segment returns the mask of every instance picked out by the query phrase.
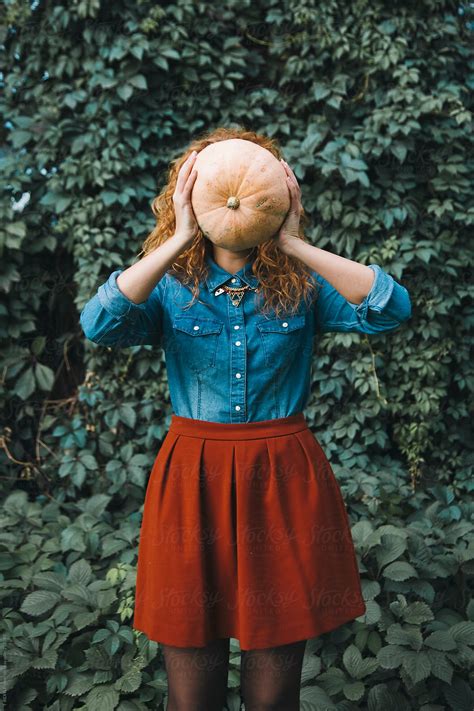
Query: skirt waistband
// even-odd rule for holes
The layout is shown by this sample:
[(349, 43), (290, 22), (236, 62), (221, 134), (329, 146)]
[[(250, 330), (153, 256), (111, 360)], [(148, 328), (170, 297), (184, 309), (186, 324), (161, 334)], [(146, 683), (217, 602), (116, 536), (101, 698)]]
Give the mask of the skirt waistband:
[(303, 411), (289, 416), (267, 420), (244, 423), (225, 423), (189, 418), (172, 414), (169, 432), (182, 435), (209, 439), (230, 440), (240, 439), (244, 440), (286, 435), (298, 432), (309, 428)]

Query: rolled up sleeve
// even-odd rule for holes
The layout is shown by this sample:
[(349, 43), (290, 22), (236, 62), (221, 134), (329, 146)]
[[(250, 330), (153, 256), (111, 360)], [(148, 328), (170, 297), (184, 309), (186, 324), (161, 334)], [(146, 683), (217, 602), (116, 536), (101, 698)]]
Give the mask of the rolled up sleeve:
[(134, 303), (121, 291), (117, 283), (117, 278), (124, 269), (119, 269), (112, 272), (106, 281), (98, 289), (96, 293), (85, 305), (80, 315), (80, 323), (86, 337), (93, 342), (105, 345), (115, 345), (119, 347), (148, 344), (155, 345), (161, 345), (163, 310), (163, 306), (167, 281), (165, 275), (160, 280), (151, 293), (147, 300), (139, 304)]
[(411, 317), (412, 310), (410, 297), (406, 288), (400, 284), (377, 264), (368, 265), (374, 272), (374, 279), (370, 291), (360, 304), (353, 304), (346, 299), (323, 277), (315, 272), (313, 274), (320, 286), (315, 303), (314, 312), (316, 329), (320, 332), (359, 332), (368, 334), (394, 330)]

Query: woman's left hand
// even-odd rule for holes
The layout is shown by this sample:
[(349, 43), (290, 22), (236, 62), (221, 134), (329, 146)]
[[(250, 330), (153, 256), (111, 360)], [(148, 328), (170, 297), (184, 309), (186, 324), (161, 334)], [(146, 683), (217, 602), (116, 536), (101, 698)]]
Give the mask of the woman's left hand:
[(282, 159), (280, 161), (284, 168), (287, 175), (286, 181), (290, 192), (291, 199), (289, 211), (275, 239), (276, 243), (281, 250), (286, 253), (291, 250), (291, 246), (296, 239), (300, 239), (299, 234), (299, 226), (302, 209), (301, 198), (301, 190), (295, 175), (287, 163)]

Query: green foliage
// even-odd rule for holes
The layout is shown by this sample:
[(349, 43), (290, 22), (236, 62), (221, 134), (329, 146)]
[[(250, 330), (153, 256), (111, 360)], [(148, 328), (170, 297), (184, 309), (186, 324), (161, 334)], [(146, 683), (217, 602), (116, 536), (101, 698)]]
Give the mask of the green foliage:
[[(1, 203), (3, 303), (1, 307), (3, 432), (0, 573), (5, 668), (1, 674), (9, 708), (137, 711), (163, 707), (167, 687), (160, 646), (131, 628), (138, 536), (147, 476), (169, 425), (170, 403), (162, 353), (148, 346), (119, 350), (84, 342), (78, 312), (111, 270), (131, 264), (154, 223), (150, 205), (166, 178), (168, 165), (198, 132), (213, 126), (236, 124), (277, 137), (302, 186), (303, 204), (311, 219), (310, 239), (315, 245), (367, 264), (376, 261), (410, 290), (413, 318), (390, 335), (328, 334), (316, 344), (311, 399), (305, 412), (339, 479), (351, 516), (367, 610), (366, 616), (309, 643), (302, 678), (302, 709), (471, 711), (474, 626), (473, 580), (471, 403), (474, 378), (468, 350), (472, 314), (473, 134), (473, 45), (468, 6), (430, 0), (394, 6), (361, 0), (351, 3), (230, 0), (223, 5), (183, 0), (157, 5), (146, 0), (112, 3), (88, 0), (24, 3), (9, 1), (4, 24), (2, 169), (6, 179)], [(232, 639), (227, 710), (240, 711), (239, 645)], [(25, 192), (30, 200), (21, 209), (18, 202)]]

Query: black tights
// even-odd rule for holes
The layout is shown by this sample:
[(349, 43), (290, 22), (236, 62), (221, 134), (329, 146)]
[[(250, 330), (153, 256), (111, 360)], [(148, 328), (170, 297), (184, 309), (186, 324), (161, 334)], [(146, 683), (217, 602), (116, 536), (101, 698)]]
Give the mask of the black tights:
[[(226, 638), (213, 641), (205, 647), (184, 648), (162, 645), (168, 682), (168, 703), (165, 711), (222, 711), (225, 707), (226, 699), (230, 640)], [(302, 665), (306, 642), (305, 640), (271, 648), (255, 650), (241, 650), (241, 689), (246, 711), (298, 711)]]

